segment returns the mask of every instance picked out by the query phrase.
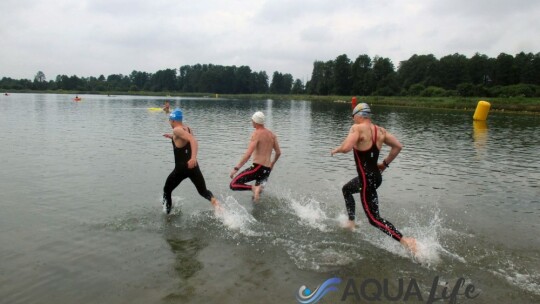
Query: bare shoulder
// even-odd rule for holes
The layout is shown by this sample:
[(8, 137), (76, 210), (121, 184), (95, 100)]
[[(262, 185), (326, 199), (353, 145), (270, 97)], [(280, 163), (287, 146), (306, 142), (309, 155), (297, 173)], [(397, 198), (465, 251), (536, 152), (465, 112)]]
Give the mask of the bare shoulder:
[(259, 137), (260, 136), (258, 130), (254, 130), (251, 135), (250, 140), (257, 140)]
[(174, 128), (173, 131), (174, 134), (179, 135), (183, 134), (185, 131), (182, 127), (178, 126)]
[(388, 133), (386, 129), (380, 126), (376, 126), (378, 125), (375, 126), (379, 129), (378, 130), (382, 136), (386, 135)]
[(353, 124), (350, 130), (352, 132), (357, 132), (361, 133), (367, 131), (369, 127), (364, 124)]

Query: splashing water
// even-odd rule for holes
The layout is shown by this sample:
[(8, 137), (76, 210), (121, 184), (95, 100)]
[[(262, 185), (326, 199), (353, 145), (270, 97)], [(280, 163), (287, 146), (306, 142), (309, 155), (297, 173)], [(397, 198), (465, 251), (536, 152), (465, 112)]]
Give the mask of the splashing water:
[(257, 223), (257, 220), (241, 205), (238, 202), (235, 198), (231, 196), (227, 196), (222, 202), (222, 210), (215, 215), (229, 230), (238, 231), (243, 234), (247, 236), (257, 236), (260, 234), (250, 229), (250, 226)]
[(300, 219), (299, 222), (302, 225), (307, 225), (311, 227), (315, 228), (323, 232), (328, 231), (327, 225), (323, 222), (328, 219), (326, 214), (321, 207), (321, 203), (312, 198), (298, 200), (291, 198), (290, 201), (290, 207), (294, 212), (296, 216)]

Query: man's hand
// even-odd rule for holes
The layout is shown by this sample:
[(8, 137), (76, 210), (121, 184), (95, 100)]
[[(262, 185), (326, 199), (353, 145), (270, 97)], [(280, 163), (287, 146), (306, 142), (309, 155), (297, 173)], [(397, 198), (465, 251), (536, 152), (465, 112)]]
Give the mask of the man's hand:
[(197, 160), (195, 158), (191, 158), (187, 163), (187, 165), (189, 169), (193, 169), (197, 164)]
[(379, 170), (381, 171), (379, 172), (382, 172), (387, 168), (383, 163), (379, 163), (377, 165)]
[(171, 139), (173, 138), (173, 135), (171, 134), (163, 134), (163, 137)]
[(339, 148), (336, 148), (331, 151), (331, 156), (333, 156), (335, 154), (339, 153)]
[(235, 167), (231, 172), (230, 175), (231, 180), (237, 172), (238, 171)]

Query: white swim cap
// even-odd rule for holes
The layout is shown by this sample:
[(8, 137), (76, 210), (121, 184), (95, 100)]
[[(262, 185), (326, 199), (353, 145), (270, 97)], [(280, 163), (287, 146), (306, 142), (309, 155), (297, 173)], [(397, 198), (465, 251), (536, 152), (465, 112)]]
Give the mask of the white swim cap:
[(265, 121), (265, 117), (263, 113), (259, 111), (257, 111), (257, 112), (253, 114), (252, 119), (255, 123), (263, 125)]

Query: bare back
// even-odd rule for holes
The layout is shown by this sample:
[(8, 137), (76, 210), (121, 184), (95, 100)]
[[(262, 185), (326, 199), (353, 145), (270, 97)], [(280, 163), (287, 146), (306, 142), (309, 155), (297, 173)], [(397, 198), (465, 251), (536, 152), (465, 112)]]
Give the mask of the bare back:
[(370, 122), (364, 122), (366, 123), (355, 124), (353, 127), (354, 132), (358, 132), (358, 139), (354, 146), (357, 150), (364, 151), (369, 150), (372, 145), (374, 135), (375, 137), (375, 132), (377, 132), (377, 140), (376, 144), (379, 151), (382, 147), (382, 146), (385, 141), (386, 133), (387, 133), (385, 129), (381, 127), (375, 125)]
[(266, 128), (256, 129), (253, 133), (251, 140), (256, 142), (255, 148), (253, 152), (253, 162), (270, 168), (271, 162), (271, 158), (272, 152), (276, 144), (276, 138), (275, 134)]

